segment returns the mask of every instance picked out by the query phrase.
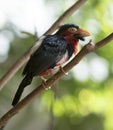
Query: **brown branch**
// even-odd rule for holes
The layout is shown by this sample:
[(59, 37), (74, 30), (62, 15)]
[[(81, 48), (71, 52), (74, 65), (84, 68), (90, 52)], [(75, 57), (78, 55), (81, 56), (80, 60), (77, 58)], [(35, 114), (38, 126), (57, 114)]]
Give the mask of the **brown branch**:
[[(20, 59), (16, 61), (16, 62), (10, 69), (2, 78), (1, 80), (0, 78), (0, 91), (4, 86), (14, 75), (28, 60), (30, 56), (33, 51), (32, 49), (33, 47), (34, 49), (35, 45), (29, 49)], [(56, 30), (58, 28), (60, 24), (64, 22), (65, 19), (71, 15), (79, 8), (87, 1), (85, 0), (78, 0), (74, 5), (73, 3), (73, 7), (72, 5), (68, 10), (64, 12), (62, 16), (52, 25), (48, 31), (44, 33), (44, 35), (46, 34), (50, 34)], [(36, 43), (37, 45), (39, 41), (37, 41)], [(35, 49), (39, 48), (36, 46), (38, 48), (35, 48)]]
[(112, 33), (107, 37), (102, 40), (103, 41), (98, 42), (95, 46), (95, 50), (103, 46), (107, 43), (111, 41), (112, 39), (113, 41), (113, 33)]
[[(91, 42), (93, 41), (91, 41), (81, 49), (81, 51), (76, 55), (72, 61), (71, 61), (65, 66), (63, 68), (64, 71), (67, 72), (71, 69), (77, 64), (81, 61), (81, 59), (85, 56), (90, 52), (94, 51), (103, 46), (112, 40), (113, 40), (113, 33), (112, 33), (104, 39), (100, 41), (95, 45)], [(22, 100), (14, 107), (7, 112), (0, 120), (0, 128), (2, 128), (7, 122), (7, 121), (17, 113), (24, 107), (28, 104), (32, 102), (31, 101), (43, 91), (45, 90), (43, 86), (44, 85), (41, 85), (39, 86), (32, 92)], [(61, 78), (64, 74), (60, 69), (58, 72), (49, 79), (47, 80), (46, 84), (46, 88), (50, 88), (48, 87), (51, 86)]]

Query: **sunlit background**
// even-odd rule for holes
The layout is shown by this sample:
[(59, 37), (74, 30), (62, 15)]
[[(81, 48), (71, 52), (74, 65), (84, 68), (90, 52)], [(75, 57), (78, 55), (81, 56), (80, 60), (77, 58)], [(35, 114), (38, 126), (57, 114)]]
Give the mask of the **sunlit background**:
[[(39, 130), (59, 130), (63, 129), (68, 130), (84, 130), (113, 130), (113, 88), (113, 41), (107, 45), (93, 53), (89, 54), (75, 67), (71, 71), (68, 76), (64, 76), (55, 86), (55, 88), (44, 92), (34, 101), (29, 105), (21, 112), (12, 119), (8, 124), (5, 130), (32, 130), (30, 129)], [(10, 68), (16, 60), (24, 54), (30, 46), (32, 46), (36, 39), (36, 36), (40, 37), (57, 19), (63, 12), (75, 2), (75, 0), (59, 0), (55, 1), (49, 0), (4, 0), (0, 0), (0, 77), (2, 77)], [(83, 42), (80, 41), (80, 48), (86, 44), (92, 38), (94, 43), (102, 39), (108, 35), (113, 31), (113, 0), (94, 0), (86, 2), (87, 3), (75, 13), (66, 20), (65, 23), (73, 23), (78, 25), (83, 28), (87, 29), (92, 35)], [(4, 88), (0, 93), (0, 117), (11, 107), (11, 102), (18, 86), (22, 79), (22, 75), (21, 75), (23, 68), (17, 72), (17, 73), (7, 84)], [(40, 84), (39, 78), (35, 78), (33, 84), (24, 92), (24, 96)], [(30, 33), (37, 36), (28, 35), (21, 32), (22, 31)]]

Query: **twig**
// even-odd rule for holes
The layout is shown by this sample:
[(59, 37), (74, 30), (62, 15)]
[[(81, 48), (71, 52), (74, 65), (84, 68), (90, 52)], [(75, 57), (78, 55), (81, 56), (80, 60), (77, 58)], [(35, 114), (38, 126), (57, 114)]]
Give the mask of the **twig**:
[(79, 8), (88, 0), (78, 0), (76, 3), (71, 6), (71, 8), (70, 8), (66, 11), (64, 11), (66, 12), (62, 14), (64, 15), (61, 15), (59, 19), (51, 26), (53, 27), (49, 29), (44, 35), (46, 35), (46, 34), (54, 32), (58, 27), (62, 22), (63, 24), (63, 20), (64, 22), (67, 18), (68, 17), (69, 17)]
[(101, 41), (96, 44), (95, 46), (95, 50), (103, 46), (107, 43), (111, 41), (112, 39), (113, 41), (113, 33), (110, 34), (110, 35)]
[[(0, 91), (4, 86), (14, 75), (28, 60), (31, 54), (32, 50), (33, 47), (34, 49), (35, 44), (34, 46), (29, 49), (20, 59), (16, 61), (16, 62), (10, 69), (2, 78), (1, 80), (0, 78)], [(87, 0), (78, 0), (74, 5), (73, 3), (73, 7), (72, 5), (68, 10), (64, 12), (62, 16), (52, 25), (48, 31), (44, 33), (44, 35), (46, 34), (50, 34), (55, 31), (62, 22), (64, 22), (65, 19), (74, 13), (74, 11), (75, 11), (83, 5), (86, 1)], [(39, 41), (37, 41), (36, 43), (37, 45)], [(37, 49), (38, 49), (38, 48), (36, 45)]]
[[(95, 45), (91, 42), (93, 41), (91, 41), (81, 49), (81, 51), (76, 55), (72, 61), (71, 61), (65, 66), (63, 68), (64, 71), (67, 72), (71, 69), (77, 64), (81, 61), (81, 59), (85, 56), (90, 52), (94, 51), (103, 46), (112, 40), (113, 40), (113, 33), (112, 33), (104, 39), (100, 41)], [(31, 101), (43, 91), (45, 90), (43, 86), (44, 85), (41, 85), (39, 86), (32, 92), (22, 100), (14, 107), (7, 112), (0, 120), (0, 128), (2, 128), (7, 122), (7, 121), (17, 113), (25, 106), (30, 103), (31, 103)], [(49, 86), (51, 86), (61, 78), (64, 74), (60, 69), (58, 72), (49, 79), (47, 80), (46, 85), (46, 86), (44, 87), (49, 88)]]

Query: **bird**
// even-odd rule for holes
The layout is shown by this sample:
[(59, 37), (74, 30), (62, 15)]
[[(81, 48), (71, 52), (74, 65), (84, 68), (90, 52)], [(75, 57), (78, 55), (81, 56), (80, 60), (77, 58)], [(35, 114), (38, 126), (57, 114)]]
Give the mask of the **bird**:
[(18, 103), (24, 90), (24, 88), (31, 84), (32, 81), (35, 76), (38, 76), (42, 78), (42, 79), (46, 76), (52, 74), (55, 69), (58, 68), (62, 68), (62, 65), (69, 61), (69, 60), (72, 56), (77, 54), (79, 41), (80, 40), (84, 41), (85, 40), (84, 38), (91, 35), (90, 34), (87, 30), (81, 28), (77, 25), (71, 23), (69, 24), (65, 24), (61, 26), (60, 27), (54, 34), (50, 35), (44, 35), (46, 36), (42, 39), (40, 47), (32, 54), (31, 54), (30, 58), (25, 67), (22, 74), (23, 74), (24, 77), (19, 86), (13, 99), (12, 104), (14, 106)]

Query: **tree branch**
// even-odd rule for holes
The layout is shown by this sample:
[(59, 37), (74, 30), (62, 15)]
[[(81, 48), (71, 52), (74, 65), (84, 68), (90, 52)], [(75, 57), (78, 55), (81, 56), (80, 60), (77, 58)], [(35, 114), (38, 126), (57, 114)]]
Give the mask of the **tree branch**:
[[(112, 40), (113, 40), (113, 33), (111, 33), (111, 34), (102, 40), (100, 41), (95, 45), (93, 44), (91, 40), (90, 41), (87, 45), (85, 45), (77, 55), (65, 66), (63, 68), (64, 71), (67, 72), (71, 69), (77, 64), (81, 61), (81, 59), (85, 56), (90, 52), (94, 51), (101, 47), (102, 47)], [(43, 86), (44, 85), (41, 85), (39, 86), (27, 96), (22, 100), (14, 107), (7, 112), (0, 120), (0, 128), (2, 128), (7, 122), (7, 121), (17, 113), (24, 107), (29, 103), (31, 103), (31, 101), (43, 91), (45, 90)], [(49, 88), (49, 86), (51, 86), (61, 78), (64, 74), (60, 69), (58, 72), (49, 79), (47, 80), (46, 85), (46, 86), (44, 87)]]
[[(33, 48), (35, 48), (35, 50), (38, 49), (39, 46), (35, 46), (36, 44), (38, 45), (40, 41), (41, 40), (37, 41), (35, 45), (28, 50), (21, 58), (16, 61), (16, 62), (10, 69), (2, 78), (1, 80), (0, 78), (0, 91), (4, 86), (14, 75), (28, 60), (31, 54), (32, 52), (33, 54)], [(53, 32), (58, 28), (60, 24), (64, 22), (65, 19), (71, 15), (87, 1), (85, 0), (78, 0), (76, 3), (71, 6), (68, 10), (63, 13), (63, 15), (61, 15), (61, 17), (52, 25), (48, 31), (43, 34), (43, 35), (47, 34), (51, 34)]]
[(109, 41), (113, 40), (113, 33), (112, 33), (107, 37), (102, 40), (103, 41), (98, 42), (95, 46), (95, 50), (105, 45), (107, 44), (105, 43), (111, 42)]

